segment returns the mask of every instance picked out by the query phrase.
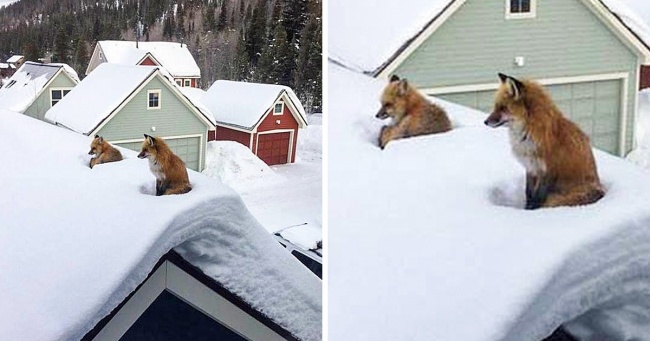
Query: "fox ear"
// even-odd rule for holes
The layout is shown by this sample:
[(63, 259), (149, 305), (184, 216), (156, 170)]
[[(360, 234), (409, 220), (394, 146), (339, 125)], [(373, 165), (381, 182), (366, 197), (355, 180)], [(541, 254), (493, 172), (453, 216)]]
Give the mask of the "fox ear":
[(405, 79), (401, 79), (398, 84), (397, 92), (399, 96), (403, 96), (407, 93), (408, 87), (408, 81)]
[(399, 76), (395, 75), (392, 75), (390, 79), (390, 83), (391, 82), (399, 81), (400, 80)]
[(100, 137), (97, 133), (95, 136), (95, 138), (99, 138)]
[(103, 143), (104, 141), (103, 137), (99, 136), (96, 137), (98, 138), (100, 143)]
[(145, 139), (146, 139), (148, 144), (152, 146), (153, 146), (155, 142), (155, 138), (146, 134), (144, 134)]
[(524, 84), (520, 81), (516, 79), (513, 77), (505, 75), (501, 73), (499, 73), (499, 79), (500, 77), (502, 83), (507, 85), (509, 94), (516, 100), (520, 98), (522, 93), (524, 89)]

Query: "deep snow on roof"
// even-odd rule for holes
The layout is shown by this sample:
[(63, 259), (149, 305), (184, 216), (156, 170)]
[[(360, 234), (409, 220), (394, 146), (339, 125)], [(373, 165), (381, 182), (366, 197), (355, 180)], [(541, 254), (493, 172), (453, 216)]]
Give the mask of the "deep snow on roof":
[[(69, 93), (46, 113), (45, 118), (54, 123), (59, 124), (79, 133), (89, 134), (100, 124), (147, 79), (154, 73), (158, 71), (170, 88), (177, 89), (179, 88), (165, 70), (156, 66), (130, 66), (106, 63), (102, 63)], [(212, 120), (210, 114), (202, 111), (200, 107), (196, 107), (207, 120)], [(189, 97), (191, 104), (194, 104)]]
[(91, 170), (88, 166), (89, 138), (13, 112), (1, 111), (0, 116), (0, 154), (12, 161), (3, 166), (2, 176), (8, 185), (0, 195), (0, 220), (2, 224), (0, 231), (0, 340), (78, 340), (132, 292), (146, 277), (160, 257), (173, 248), (189, 261), (253, 307), (301, 339), (321, 340), (321, 282), (282, 248), (250, 214), (237, 194), (219, 182), (192, 171), (188, 173), (194, 189), (186, 195), (154, 197), (154, 179), (146, 161), (135, 157), (135, 152), (123, 149), (124, 161), (99, 165)]
[(19, 61), (21, 59), (25, 57), (21, 55), (14, 55), (7, 59), (7, 63), (15, 63)]
[(207, 91), (203, 98), (203, 103), (212, 113), (216, 121), (223, 124), (232, 125), (250, 130), (258, 123), (263, 116), (272, 106), (275, 100), (279, 98), (282, 93), (286, 93), (302, 118), (306, 123), (306, 116), (304, 108), (291, 88), (281, 85), (243, 82), (224, 80), (217, 80)]
[[(511, 153), (507, 130), (487, 128), (482, 122), (486, 114), (438, 100), (451, 116), (455, 129), (448, 133), (390, 142), (383, 152), (375, 145), (382, 122), (374, 118), (384, 83), (329, 63), (329, 261), (329, 339), (342, 339), (354, 334), (357, 340), (397, 339), (430, 340), (492, 340), (537, 341), (547, 336), (562, 323), (609, 302), (638, 302), (647, 306), (647, 279), (650, 274), (650, 209), (650, 179), (647, 173), (626, 161), (599, 151), (595, 153), (601, 179), (607, 190), (606, 196), (594, 205), (523, 211), (524, 170)], [(630, 339), (650, 335), (647, 323), (640, 334), (624, 334)], [(610, 326), (618, 312), (611, 312), (608, 319), (596, 320), (602, 325)], [(650, 311), (641, 309), (642, 321), (649, 321)]]
[[(352, 2), (341, 0), (329, 1), (328, 9), (330, 18), (337, 24), (329, 26), (329, 46), (328, 53), (330, 57), (354, 68), (368, 72), (374, 71), (384, 63), (408, 41), (419, 33), (429, 22), (443, 11), (453, 0), (415, 0), (378, 2), (374, 0), (360, 0)], [(602, 1), (613, 11), (618, 14), (627, 26), (650, 46), (650, 30), (645, 23), (629, 9), (625, 3), (640, 2), (642, 0), (625, 0), (624, 4), (621, 0), (587, 0), (591, 1)]]
[(152, 66), (130, 66), (102, 63), (69, 93), (46, 113), (45, 118), (54, 123), (59, 124), (79, 133), (88, 134), (104, 120), (135, 90), (153, 73), (160, 68)]
[(174, 77), (200, 77), (200, 70), (186, 44), (171, 42), (139, 42), (136, 49), (136, 42), (132, 41), (116, 41), (109, 40), (98, 42), (105, 56), (106, 62), (127, 65), (134, 65), (143, 59), (147, 52), (151, 53), (156, 60)]
[(26, 62), (18, 69), (3, 88), (0, 88), (0, 108), (23, 113), (31, 105), (41, 92), (49, 81), (63, 68), (64, 72), (75, 82), (78, 82), (77, 73), (68, 66), (64, 64), (43, 64), (31, 62)]

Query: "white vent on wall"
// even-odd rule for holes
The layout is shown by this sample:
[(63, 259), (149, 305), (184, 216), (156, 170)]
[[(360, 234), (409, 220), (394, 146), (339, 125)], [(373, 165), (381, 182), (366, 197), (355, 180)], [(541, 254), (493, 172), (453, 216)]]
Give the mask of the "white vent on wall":
[(514, 64), (518, 67), (523, 67), (525, 64), (525, 57), (523, 56), (516, 56), (514, 60)]

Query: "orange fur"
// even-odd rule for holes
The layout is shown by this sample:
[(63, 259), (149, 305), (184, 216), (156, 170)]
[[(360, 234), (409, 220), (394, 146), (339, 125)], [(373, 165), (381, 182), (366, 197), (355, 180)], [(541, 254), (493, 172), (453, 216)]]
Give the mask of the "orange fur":
[(183, 194), (189, 192), (192, 188), (190, 184), (186, 167), (184, 163), (179, 157), (174, 154), (162, 138), (158, 137), (152, 137), (145, 134), (145, 139), (142, 145), (142, 149), (137, 158), (147, 158), (149, 161), (150, 169), (156, 178), (156, 196), (160, 195)]
[(588, 136), (574, 123), (565, 118), (542, 86), (532, 81), (520, 81), (502, 74), (502, 83), (495, 96), (495, 110), (484, 123), (494, 127), (506, 124), (509, 128), (513, 152), (526, 169), (526, 188), (527, 208), (583, 205), (595, 202), (604, 196), (604, 191), (600, 181)]
[(99, 164), (111, 162), (121, 161), (123, 158), (120, 152), (101, 137), (97, 134), (92, 141), (90, 146), (91, 148), (88, 154), (96, 156), (91, 159), (89, 167), (92, 169), (95, 165)]
[(398, 76), (394, 76), (385, 88), (380, 100), (382, 105), (376, 117), (382, 119), (393, 117), (393, 124), (385, 126), (381, 130), (379, 138), (379, 144), (380, 148), (384, 149), (388, 142), (392, 140), (427, 134), (433, 134), (445, 132), (451, 130), (451, 124), (444, 110), (438, 106), (430, 102), (423, 96), (404, 79), (400, 80)]

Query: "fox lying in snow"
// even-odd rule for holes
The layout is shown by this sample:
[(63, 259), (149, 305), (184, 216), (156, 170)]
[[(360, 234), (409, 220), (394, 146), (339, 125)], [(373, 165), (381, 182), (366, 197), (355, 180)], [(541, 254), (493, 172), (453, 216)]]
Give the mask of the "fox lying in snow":
[(142, 149), (137, 158), (148, 158), (150, 169), (156, 178), (156, 196), (175, 194), (183, 194), (189, 192), (192, 188), (189, 182), (187, 170), (185, 164), (179, 157), (174, 154), (162, 138), (158, 137), (154, 137), (144, 134), (145, 139), (142, 145)]
[(119, 150), (118, 150), (100, 136), (96, 134), (91, 143), (90, 148), (89, 155), (96, 155), (90, 161), (89, 165), (91, 169), (96, 165), (99, 164), (118, 161), (121, 161), (123, 158)]
[(594, 203), (603, 197), (605, 193), (600, 182), (589, 139), (577, 125), (565, 118), (541, 85), (532, 81), (521, 81), (509, 76), (499, 74), (502, 83), (496, 93), (494, 111), (486, 120), (485, 124), (491, 127), (508, 126), (513, 153), (526, 170), (526, 209), (535, 209), (541, 207), (570, 206)]
[(375, 118), (384, 119), (391, 117), (394, 119), (393, 125), (384, 126), (380, 132), (379, 141), (380, 148), (384, 149), (388, 142), (392, 140), (427, 134), (432, 134), (444, 132), (451, 130), (451, 124), (444, 110), (435, 104), (431, 103), (404, 79), (401, 79), (397, 76), (393, 74), (381, 97), (381, 108)]

